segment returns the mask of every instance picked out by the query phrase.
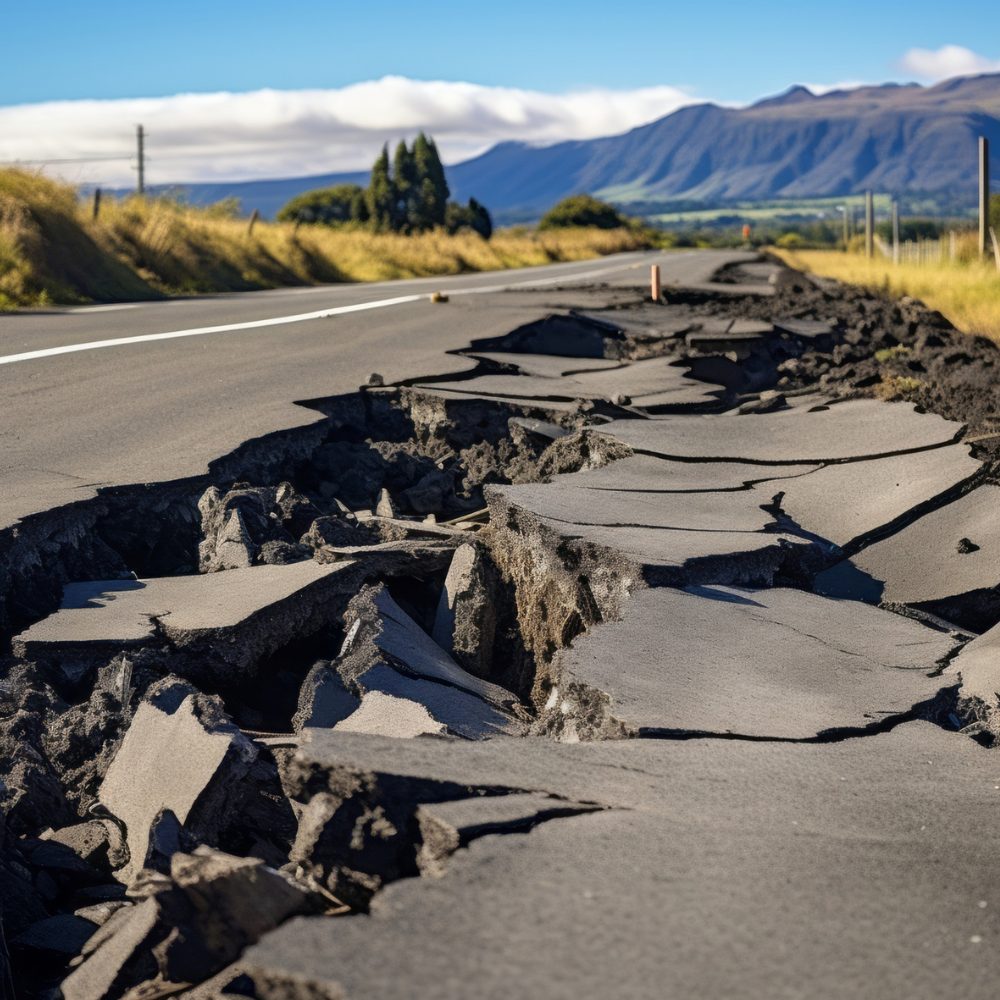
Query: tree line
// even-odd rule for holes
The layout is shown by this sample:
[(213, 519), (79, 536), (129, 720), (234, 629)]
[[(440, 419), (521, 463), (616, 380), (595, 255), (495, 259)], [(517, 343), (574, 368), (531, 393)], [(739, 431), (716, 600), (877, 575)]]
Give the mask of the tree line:
[(398, 144), (391, 162), (386, 144), (373, 164), (367, 189), (355, 184), (341, 184), (304, 193), (290, 200), (278, 213), (277, 220), (334, 225), (352, 223), (366, 226), (377, 232), (418, 233), (441, 227), (452, 233), (468, 228), (489, 240), (493, 227), (489, 211), (473, 197), (464, 205), (451, 201), (445, 171), (433, 139), (420, 132), (410, 147), (404, 140)]

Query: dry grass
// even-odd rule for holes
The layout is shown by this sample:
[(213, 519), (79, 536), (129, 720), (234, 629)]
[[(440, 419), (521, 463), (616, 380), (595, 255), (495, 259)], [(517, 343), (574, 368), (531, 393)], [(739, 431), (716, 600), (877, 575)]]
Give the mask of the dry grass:
[(985, 264), (972, 259), (964, 246), (957, 262), (910, 263), (895, 265), (887, 258), (870, 260), (858, 254), (835, 251), (774, 250), (776, 254), (792, 267), (859, 286), (885, 291), (895, 296), (908, 295), (941, 312), (960, 330), (1000, 340), (1000, 276), (992, 260)]
[(61, 302), (136, 300), (164, 295), (202, 293), (343, 281), (367, 281), (452, 274), (580, 260), (649, 245), (641, 231), (581, 229), (539, 233), (522, 227), (498, 231), (489, 242), (470, 232), (450, 236), (441, 230), (415, 236), (373, 233), (360, 229), (303, 226), (296, 232), (294, 224), (258, 223), (250, 236), (246, 222), (209, 209), (196, 209), (161, 200), (131, 198), (118, 202), (105, 200), (98, 221), (92, 220), (89, 206), (81, 204), (74, 189), (22, 170), (0, 170), (0, 308)]

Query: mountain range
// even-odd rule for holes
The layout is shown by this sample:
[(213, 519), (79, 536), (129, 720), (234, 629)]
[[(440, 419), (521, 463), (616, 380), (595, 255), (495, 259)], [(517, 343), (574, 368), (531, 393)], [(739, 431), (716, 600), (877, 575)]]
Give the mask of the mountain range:
[[(741, 109), (707, 103), (689, 106), (619, 135), (540, 146), (503, 141), (480, 155), (446, 169), (454, 197), (463, 201), (472, 195), (487, 205), (500, 221), (535, 218), (563, 196), (587, 191), (626, 207), (684, 200), (713, 205), (734, 201), (840, 196), (868, 189), (895, 194), (938, 194), (976, 201), (977, 137), (986, 135), (997, 151), (995, 176), (1000, 174), (1000, 73), (952, 79), (933, 86), (889, 84), (815, 94), (800, 86)], [(289, 198), (306, 190), (342, 182), (366, 183), (366, 173), (341, 173), (260, 181), (182, 185), (190, 201), (203, 204), (234, 195), (246, 210), (272, 216)]]

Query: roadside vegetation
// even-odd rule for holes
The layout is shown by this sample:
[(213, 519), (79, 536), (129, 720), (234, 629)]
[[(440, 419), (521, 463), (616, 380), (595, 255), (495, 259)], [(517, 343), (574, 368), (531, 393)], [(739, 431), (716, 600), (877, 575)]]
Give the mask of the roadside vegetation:
[(449, 200), (451, 194), (435, 142), (421, 131), (410, 147), (404, 140), (397, 145), (391, 166), (387, 144), (373, 163), (367, 189), (355, 184), (344, 184), (306, 192), (290, 200), (277, 214), (278, 221), (336, 226), (350, 225), (382, 233), (387, 232), (414, 234), (442, 228), (452, 235), (467, 229), (489, 240), (494, 225), (488, 210), (473, 197), (464, 206)]
[(541, 231), (525, 227), (497, 230), (488, 240), (470, 226), (452, 234), (443, 226), (411, 232), (378, 231), (366, 226), (303, 225), (296, 222), (257, 223), (251, 227), (233, 203), (197, 209), (170, 200), (132, 197), (118, 201), (106, 198), (97, 217), (74, 188), (22, 170), (0, 170), (0, 309), (51, 304), (142, 300), (167, 295), (237, 291), (325, 282), (353, 282), (452, 274), (580, 260), (653, 245), (649, 232), (634, 226), (611, 229), (572, 227)]
[(976, 252), (976, 238), (971, 234), (964, 234), (958, 238), (958, 252), (954, 261), (949, 258), (920, 262), (904, 262), (897, 265), (889, 258), (877, 256), (869, 261), (858, 248), (848, 252), (840, 250), (809, 250), (776, 248), (774, 252), (793, 268), (870, 289), (881, 290), (896, 297), (910, 296), (941, 312), (958, 328), (969, 333), (981, 334), (1000, 341), (1000, 275), (992, 256), (982, 263)]

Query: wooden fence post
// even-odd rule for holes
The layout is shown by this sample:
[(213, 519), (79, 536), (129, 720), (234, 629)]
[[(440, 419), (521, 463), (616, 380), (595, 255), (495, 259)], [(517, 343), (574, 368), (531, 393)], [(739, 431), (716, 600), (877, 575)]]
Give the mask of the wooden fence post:
[(898, 266), (900, 262), (899, 245), (899, 238), (900, 234), (899, 223), (899, 211), (898, 202), (894, 199), (892, 205), (892, 233), (893, 263)]
[(661, 278), (659, 265), (655, 264), (651, 266), (650, 285), (650, 292), (652, 301), (659, 302), (661, 297)]
[(101, 203), (101, 189), (98, 187), (94, 190), (92, 206), (92, 219), (96, 221), (99, 215)]
[(979, 141), (979, 252), (981, 258), (985, 258), (987, 251), (989, 220), (990, 187), (989, 172), (989, 143), (986, 137), (980, 136)]
[(259, 219), (260, 215), (258, 210), (254, 209), (251, 215), (249, 222), (247, 231), (248, 235), (252, 235), (253, 230), (255, 225)]
[(865, 194), (865, 237), (866, 257), (871, 260), (874, 256), (874, 218), (873, 195), (872, 190), (867, 190)]

